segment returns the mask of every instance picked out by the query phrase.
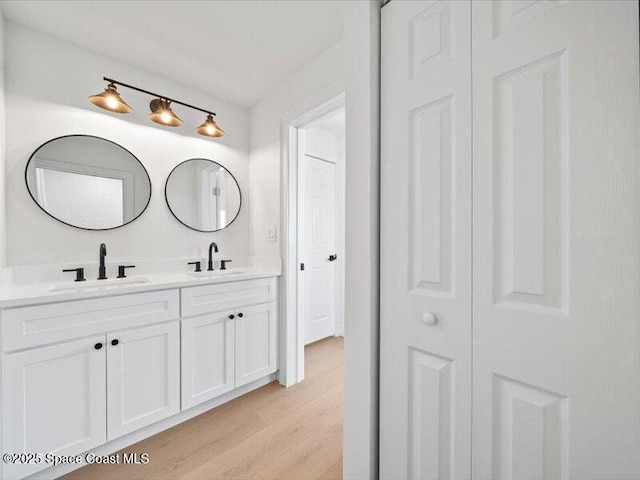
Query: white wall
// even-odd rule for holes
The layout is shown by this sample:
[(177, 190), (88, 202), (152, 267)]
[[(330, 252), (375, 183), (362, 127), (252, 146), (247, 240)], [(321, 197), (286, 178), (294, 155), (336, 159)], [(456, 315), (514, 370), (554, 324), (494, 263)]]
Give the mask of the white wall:
[(375, 479), (378, 475), (378, 372), (379, 286), (379, 59), (380, 5), (377, 0), (344, 3), (344, 16), (346, 127), (346, 250), (345, 377), (344, 479)]
[[(209, 158), (228, 168), (237, 179), (246, 199), (249, 187), (248, 144), (249, 118), (248, 111), (94, 52), (11, 22), (6, 22), (6, 84), (7, 118), (11, 119), (6, 129), (7, 264), (11, 266), (96, 261), (98, 243), (107, 242), (111, 261), (120, 258), (143, 260), (193, 257), (203, 255), (209, 242), (215, 240), (226, 254), (249, 254), (249, 202), (245, 201), (239, 218), (224, 231), (208, 234), (191, 231), (176, 221), (165, 206), (164, 185), (171, 168), (187, 158)], [(120, 144), (132, 152), (147, 167), (152, 183), (152, 197), (149, 207), (136, 221), (119, 229), (102, 232), (82, 231), (59, 223), (42, 212), (29, 196), (24, 181), (24, 168), (31, 153), (47, 140), (58, 136), (79, 133), (101, 136)], [(176, 130), (154, 124), (147, 119), (149, 96), (120, 88), (121, 94), (134, 110), (132, 114), (124, 116), (107, 112), (91, 105), (85, 98), (104, 89), (103, 75), (107, 76), (214, 110), (226, 136), (214, 141), (200, 137), (193, 131), (205, 118), (201, 115), (178, 106), (174, 108), (185, 124)]]
[[(251, 219), (251, 254), (259, 256), (281, 257), (280, 245), (281, 226), (280, 211), (280, 134), (281, 120), (288, 112), (304, 103), (309, 99), (330, 86), (343, 79), (342, 42), (338, 42), (308, 64), (277, 90), (253, 106), (250, 112), (250, 187)], [(277, 239), (274, 243), (267, 241), (267, 229), (270, 225), (277, 227)]]

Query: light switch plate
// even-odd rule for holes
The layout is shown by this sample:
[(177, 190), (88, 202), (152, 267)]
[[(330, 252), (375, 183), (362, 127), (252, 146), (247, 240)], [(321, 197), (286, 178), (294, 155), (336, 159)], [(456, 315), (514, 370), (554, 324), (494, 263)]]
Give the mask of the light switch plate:
[(276, 227), (274, 226), (269, 226), (271, 227), (267, 227), (267, 241), (270, 242), (276, 242), (277, 237), (276, 232)]

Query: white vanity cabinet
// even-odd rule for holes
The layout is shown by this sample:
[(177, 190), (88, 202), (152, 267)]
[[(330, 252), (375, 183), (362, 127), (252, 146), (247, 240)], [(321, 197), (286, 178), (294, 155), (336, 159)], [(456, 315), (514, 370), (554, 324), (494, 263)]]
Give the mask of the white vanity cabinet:
[[(4, 453), (49, 453), (57, 455), (74, 455), (83, 453), (108, 441), (179, 412), (179, 310), (178, 293), (176, 289), (163, 291), (7, 309), (2, 312), (2, 347), (5, 352), (2, 358), (2, 429), (3, 449)], [(40, 462), (23, 465), (7, 463), (3, 464), (3, 478), (20, 478), (47, 468), (50, 464)]]
[[(175, 286), (162, 290), (126, 294), (121, 290), (116, 294), (87, 299), (67, 298), (50, 303), (4, 307), (0, 310), (2, 350), (1, 428), (3, 453), (29, 454), (82, 455), (97, 448), (118, 450), (135, 440), (151, 435), (273, 380), (277, 367), (277, 277), (269, 276), (206, 284)], [(50, 462), (4, 463), (0, 479), (20, 479), (51, 467)]]
[(277, 370), (277, 311), (276, 306), (277, 290), (275, 278), (259, 279), (183, 288), (181, 292), (182, 324), (182, 410), (186, 409), (273, 373)]

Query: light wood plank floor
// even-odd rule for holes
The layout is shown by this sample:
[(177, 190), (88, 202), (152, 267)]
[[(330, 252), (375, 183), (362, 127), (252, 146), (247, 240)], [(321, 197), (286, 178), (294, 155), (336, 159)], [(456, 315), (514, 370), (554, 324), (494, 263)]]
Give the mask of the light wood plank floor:
[(302, 480), (311, 479), (342, 480), (343, 378), (343, 338), (329, 338), (305, 347), (306, 377), (303, 382), (287, 389), (274, 382), (192, 419), (124, 449), (125, 452), (149, 453), (150, 461), (147, 465), (90, 465), (62, 477), (67, 480), (206, 479), (245, 479), (268, 480), (279, 479)]

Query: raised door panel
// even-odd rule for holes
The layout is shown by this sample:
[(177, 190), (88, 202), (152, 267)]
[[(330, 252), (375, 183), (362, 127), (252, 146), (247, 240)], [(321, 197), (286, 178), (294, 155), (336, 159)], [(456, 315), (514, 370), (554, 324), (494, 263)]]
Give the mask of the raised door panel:
[[(106, 380), (104, 336), (99, 336), (69, 343), (11, 354), (3, 356), (3, 413), (2, 417), (3, 449), (5, 453), (51, 453), (57, 455), (77, 455), (106, 442)], [(4, 478), (21, 478), (50, 466), (44, 462), (24, 465), (16, 463), (4, 463), (3, 468)]]
[(234, 371), (234, 339), (235, 335), (234, 310), (230, 310), (183, 320), (181, 325), (182, 391), (182, 409), (184, 410), (216, 397), (233, 389), (235, 384)]
[(409, 477), (417, 479), (428, 478), (450, 478), (455, 469), (453, 452), (450, 446), (454, 435), (453, 411), (455, 374), (453, 362), (449, 359), (433, 355), (417, 350), (410, 350), (409, 414), (412, 419), (409, 434)]
[(277, 368), (277, 330), (276, 303), (247, 307), (242, 307), (237, 310), (235, 322), (235, 384), (236, 388), (275, 372)]
[(640, 201), (640, 112), (638, 26), (638, 3), (609, 1), (473, 2), (474, 234), (473, 275), (474, 331), (473, 354), (473, 474), (475, 479), (585, 479), (640, 478), (640, 297), (640, 224), (634, 220)]
[(180, 412), (180, 340), (179, 321), (170, 323), (111, 334), (107, 336), (108, 424), (108, 439), (111, 440)]
[(381, 214), (380, 478), (470, 479), (471, 451), (471, 85), (470, 1), (427, 1), (390, 1), (382, 9), (382, 89)]

